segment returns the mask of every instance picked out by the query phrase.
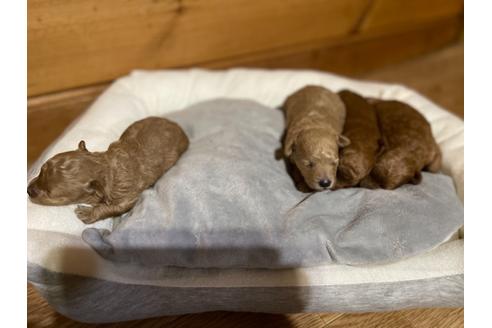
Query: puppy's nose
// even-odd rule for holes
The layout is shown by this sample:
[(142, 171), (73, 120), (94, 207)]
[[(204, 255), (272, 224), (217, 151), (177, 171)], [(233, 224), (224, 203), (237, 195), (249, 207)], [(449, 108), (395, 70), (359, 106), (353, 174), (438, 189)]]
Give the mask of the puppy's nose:
[(35, 197), (38, 195), (38, 191), (36, 187), (31, 185), (32, 186), (28, 186), (27, 191), (28, 194), (30, 198)]
[(319, 185), (323, 188), (327, 188), (331, 185), (331, 181), (328, 179), (324, 179), (319, 181)]

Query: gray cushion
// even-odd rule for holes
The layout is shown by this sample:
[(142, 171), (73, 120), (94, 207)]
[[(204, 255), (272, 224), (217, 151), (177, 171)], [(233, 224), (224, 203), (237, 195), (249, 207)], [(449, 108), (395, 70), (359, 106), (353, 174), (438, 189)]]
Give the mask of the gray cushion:
[(117, 220), (111, 232), (104, 229), (88, 228), (83, 233), (82, 238), (106, 259), (119, 262), (132, 262), (147, 266), (175, 266), (195, 268), (221, 267), (264, 268), (311, 266), (329, 263), (354, 264), (367, 264), (393, 261), (430, 250), (449, 238), (463, 223), (463, 209), (454, 189), (451, 178), (444, 175), (424, 173), (421, 185), (406, 185), (394, 191), (355, 188), (315, 193), (295, 209), (292, 208), (306, 196), (296, 190), (281, 161), (275, 160), (274, 153), (279, 147), (284, 124), (281, 112), (250, 101), (221, 99), (198, 104), (166, 116), (182, 125), (191, 140), (190, 148), (173, 168), (160, 179), (153, 188), (145, 191), (134, 209)]

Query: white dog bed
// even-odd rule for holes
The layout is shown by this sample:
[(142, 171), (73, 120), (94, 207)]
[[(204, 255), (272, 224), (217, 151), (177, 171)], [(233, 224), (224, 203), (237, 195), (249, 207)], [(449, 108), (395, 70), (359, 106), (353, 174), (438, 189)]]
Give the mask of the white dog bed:
[[(371, 311), (418, 307), (463, 306), (463, 240), (454, 238), (429, 252), (391, 264), (364, 266), (353, 266), (334, 264), (305, 268), (283, 269), (231, 269), (161, 268), (149, 274), (136, 263), (116, 263), (103, 259), (81, 239), (82, 231), (87, 227), (77, 219), (73, 212), (74, 206), (54, 207), (39, 206), (28, 201), (28, 278), (59, 312), (75, 319), (90, 322), (110, 322), (164, 315), (220, 310), (274, 312), (346, 311)], [(90, 151), (105, 150), (131, 122), (152, 115), (163, 115), (202, 101), (218, 98), (244, 98), (254, 100), (268, 107), (278, 107), (287, 95), (307, 84), (319, 84), (334, 90), (351, 89), (365, 96), (405, 101), (417, 108), (430, 122), (435, 136), (443, 152), (443, 173), (452, 177), (460, 200), (463, 201), (463, 122), (416, 93), (401, 86), (356, 81), (324, 73), (308, 71), (233, 70), (221, 72), (197, 70), (180, 71), (136, 72), (115, 82), (89, 109), (33, 166), (28, 179), (37, 174), (40, 166), (46, 159), (60, 152), (74, 149), (80, 139), (84, 139)], [(112, 230), (113, 219), (90, 225), (96, 228)]]

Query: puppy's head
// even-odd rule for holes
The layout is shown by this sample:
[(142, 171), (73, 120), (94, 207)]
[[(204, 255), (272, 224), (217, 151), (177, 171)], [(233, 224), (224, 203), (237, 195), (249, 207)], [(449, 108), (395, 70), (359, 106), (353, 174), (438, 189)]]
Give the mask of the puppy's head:
[(86, 149), (84, 141), (81, 141), (77, 150), (57, 154), (42, 165), (39, 175), (29, 183), (27, 191), (32, 202), (44, 205), (64, 205), (78, 203), (89, 203), (97, 198), (101, 198), (102, 189), (100, 184), (95, 178), (94, 162), (91, 158), (91, 153)]
[(285, 141), (284, 150), (284, 154), (294, 163), (301, 173), (307, 185), (314, 190), (333, 189), (336, 183), (336, 176), (339, 159), (339, 147), (344, 147), (350, 143), (349, 139), (342, 135), (336, 136), (329, 132), (322, 129), (312, 129), (302, 131), (294, 136), (287, 137)]

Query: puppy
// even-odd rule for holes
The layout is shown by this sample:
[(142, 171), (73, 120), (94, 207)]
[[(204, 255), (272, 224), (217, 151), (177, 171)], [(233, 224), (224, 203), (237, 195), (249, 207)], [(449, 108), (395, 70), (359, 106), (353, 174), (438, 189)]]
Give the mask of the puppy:
[(51, 158), (41, 167), (40, 174), (30, 182), (27, 191), (30, 198), (34, 203), (46, 205), (88, 204), (92, 206), (78, 206), (75, 212), (79, 219), (88, 224), (106, 218), (120, 215), (130, 210), (136, 203), (141, 192), (152, 185), (170, 168), (174, 165), (188, 146), (189, 142), (187, 136), (177, 124), (162, 118), (150, 117), (133, 123), (125, 130), (118, 141), (112, 143), (106, 152), (91, 152), (87, 150), (84, 141), (80, 141), (77, 150), (61, 153)]
[(286, 128), (283, 146), (284, 155), (299, 171), (308, 187), (313, 190), (321, 190), (334, 187), (336, 182), (336, 175), (339, 158), (339, 147), (345, 147), (350, 143), (349, 139), (342, 135), (345, 118), (345, 107), (339, 96), (325, 88), (318, 86), (306, 86), (289, 96), (282, 107), (286, 118)]
[(374, 188), (394, 189), (406, 183), (418, 184), (421, 180), (421, 170), (436, 172), (441, 168), (441, 152), (432, 134), (430, 125), (420, 113), (407, 104), (397, 101), (379, 101), (375, 100), (374, 104), (378, 118), (379, 126), (383, 139), (383, 148), (369, 176), (361, 182), (361, 187)]
[(338, 93), (344, 103), (346, 108), (346, 117), (343, 134), (350, 139), (350, 144), (340, 150), (340, 160), (338, 168), (336, 188), (344, 188), (357, 186), (363, 178), (369, 174), (374, 165), (382, 142), (375, 110), (371, 104), (366, 99), (355, 93), (347, 90), (344, 90)]

